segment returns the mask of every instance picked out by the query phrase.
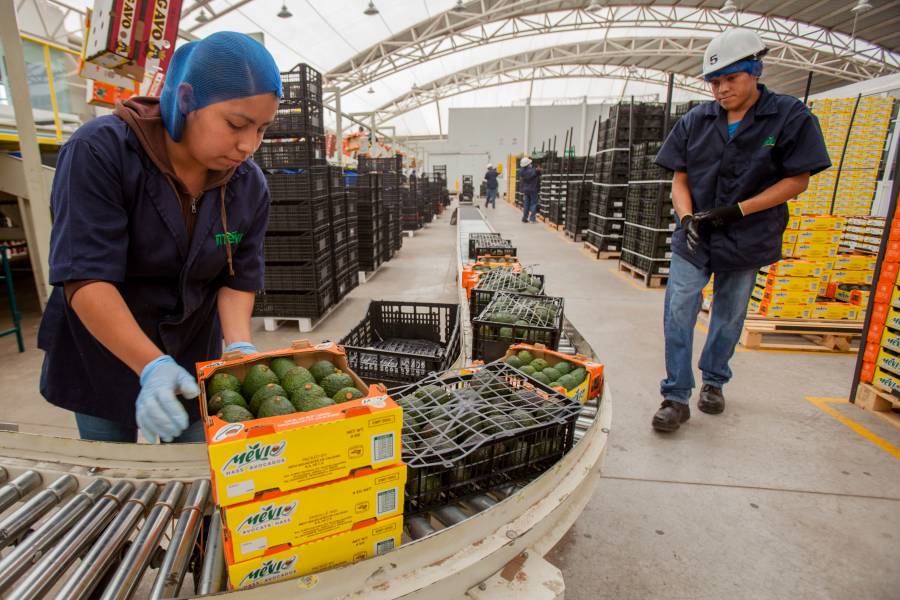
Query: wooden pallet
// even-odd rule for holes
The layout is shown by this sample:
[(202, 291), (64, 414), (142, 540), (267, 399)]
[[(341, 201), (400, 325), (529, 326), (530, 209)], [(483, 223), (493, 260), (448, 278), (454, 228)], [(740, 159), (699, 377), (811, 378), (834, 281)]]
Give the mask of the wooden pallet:
[(622, 252), (616, 251), (601, 251), (594, 245), (584, 240), (583, 245), (583, 249), (588, 252), (596, 258), (600, 260), (612, 259), (620, 258)]
[(649, 288), (662, 288), (666, 286), (668, 279), (668, 275), (654, 274), (649, 273), (632, 265), (619, 261), (618, 266), (619, 271), (629, 273), (634, 278), (643, 281), (645, 286)]
[(880, 389), (871, 384), (865, 383), (860, 383), (857, 389), (857, 393), (855, 399), (855, 404), (861, 408), (870, 411), (875, 412), (900, 428), (900, 398), (886, 391)]
[(581, 234), (579, 233), (573, 233), (568, 230), (564, 228), (563, 231), (566, 237), (572, 241), (577, 243), (577, 242), (581, 240)]
[(857, 321), (810, 319), (786, 319), (758, 317), (750, 315), (746, 318), (739, 343), (749, 349), (767, 349), (836, 352), (857, 352), (862, 332), (862, 323)]

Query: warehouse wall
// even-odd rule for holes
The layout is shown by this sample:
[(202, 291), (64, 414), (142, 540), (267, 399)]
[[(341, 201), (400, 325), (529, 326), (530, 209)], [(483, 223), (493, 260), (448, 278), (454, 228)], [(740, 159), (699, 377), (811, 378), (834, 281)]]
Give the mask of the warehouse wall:
[[(521, 154), (524, 148), (525, 118), (526, 110), (524, 106), (506, 107), (464, 108), (450, 108), (447, 140), (418, 142), (414, 144), (424, 149), (428, 154), (426, 170), (430, 171), (433, 165), (446, 164), (448, 168), (448, 181), (451, 191), (464, 173), (475, 177), (476, 191), (487, 162), (505, 164), (508, 154)], [(531, 110), (530, 139), (529, 148), (540, 150), (542, 142), (557, 136), (557, 150), (561, 153), (566, 132), (572, 126), (576, 132), (574, 136), (576, 149), (580, 150), (581, 104), (558, 106), (533, 106)], [(584, 144), (588, 145), (593, 121), (608, 114), (608, 105), (590, 104), (587, 108)], [(500, 181), (501, 193), (505, 188), (506, 180), (504, 176)], [(479, 168), (477, 172), (469, 172), (477, 164)]]

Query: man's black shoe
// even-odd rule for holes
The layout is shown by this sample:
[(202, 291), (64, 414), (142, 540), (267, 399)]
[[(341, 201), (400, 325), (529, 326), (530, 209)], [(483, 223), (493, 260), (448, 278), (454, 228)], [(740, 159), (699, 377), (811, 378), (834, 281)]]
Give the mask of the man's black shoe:
[(681, 424), (687, 421), (690, 417), (690, 409), (688, 404), (666, 400), (662, 402), (660, 409), (653, 416), (652, 425), (655, 430), (663, 432), (672, 432), (677, 430)]
[(719, 414), (723, 412), (725, 407), (725, 400), (723, 394), (722, 389), (709, 384), (704, 384), (701, 389), (698, 402), (698, 409), (703, 412), (709, 414)]

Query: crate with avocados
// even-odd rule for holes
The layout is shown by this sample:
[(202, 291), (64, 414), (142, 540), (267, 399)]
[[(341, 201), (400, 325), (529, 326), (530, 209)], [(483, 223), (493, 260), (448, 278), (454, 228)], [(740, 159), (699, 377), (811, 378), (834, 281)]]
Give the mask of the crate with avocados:
[(217, 505), (228, 506), (248, 501), (259, 494), (274, 490), (287, 491), (345, 477), (362, 468), (378, 468), (399, 462), (402, 412), (381, 386), (368, 386), (348, 368), (345, 352), (332, 343), (316, 345), (301, 340), (288, 349), (197, 364), (201, 404), (214, 491)]

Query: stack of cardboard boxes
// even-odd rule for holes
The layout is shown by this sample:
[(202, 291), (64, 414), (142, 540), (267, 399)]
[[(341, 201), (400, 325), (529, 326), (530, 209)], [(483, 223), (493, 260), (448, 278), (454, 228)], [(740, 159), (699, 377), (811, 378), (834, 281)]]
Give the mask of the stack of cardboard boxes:
[(204, 420), (215, 500), (223, 522), (225, 554), (231, 590), (313, 573), (382, 554), (401, 544), (406, 468), (400, 461), (402, 411), (379, 386), (368, 387), (348, 368), (345, 353), (332, 343), (309, 347), (308, 343), (290, 349), (230, 360), (198, 364), (198, 375), (201, 385), (201, 409), (206, 413), (205, 381), (223, 370), (241, 379), (251, 365), (285, 356), (304, 368), (325, 359), (352, 377), (358, 389), (367, 391), (367, 397), (310, 411), (231, 424), (213, 415)]
[[(860, 99), (854, 118), (853, 113), (857, 98), (828, 99), (816, 100), (811, 103), (812, 112), (818, 117), (822, 129), (829, 155), (834, 166), (812, 177), (806, 191), (798, 197), (797, 203), (805, 214), (868, 215), (876, 188), (878, 172), (890, 123), (894, 99), (887, 96), (869, 96)], [(842, 165), (838, 182), (838, 165)], [(851, 134), (847, 140), (848, 128)]]

